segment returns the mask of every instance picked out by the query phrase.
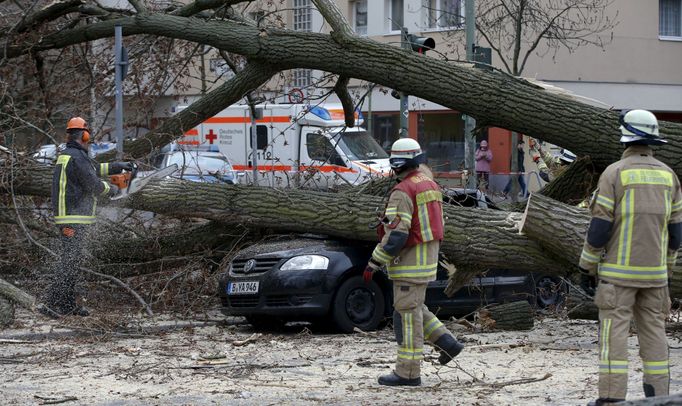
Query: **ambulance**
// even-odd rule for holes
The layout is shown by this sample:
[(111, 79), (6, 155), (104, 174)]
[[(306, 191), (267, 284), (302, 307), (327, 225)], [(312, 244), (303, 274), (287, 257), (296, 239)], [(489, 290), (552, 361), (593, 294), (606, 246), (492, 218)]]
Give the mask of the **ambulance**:
[[(363, 118), (359, 111), (355, 112), (355, 127), (345, 127), (343, 106), (331, 104), (314, 106), (302, 104), (263, 104), (257, 106), (255, 158), (253, 154), (250, 108), (246, 105), (233, 105), (185, 133), (179, 143), (188, 146), (218, 146), (219, 151), (226, 155), (232, 163), (239, 183), (275, 186), (291, 186), (324, 189), (344, 184), (357, 185), (376, 177), (386, 176), (390, 173), (389, 156), (362, 126)], [(257, 171), (254, 180), (254, 164)]]

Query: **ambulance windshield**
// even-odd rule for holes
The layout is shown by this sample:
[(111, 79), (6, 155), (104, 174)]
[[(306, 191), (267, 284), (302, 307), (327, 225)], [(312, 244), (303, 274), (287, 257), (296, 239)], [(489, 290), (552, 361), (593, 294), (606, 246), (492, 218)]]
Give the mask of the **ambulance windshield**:
[(336, 138), (340, 133), (341, 137), (338, 144), (349, 160), (355, 160), (387, 159), (389, 156), (371, 136), (364, 131), (348, 131), (337, 133), (334, 138)]

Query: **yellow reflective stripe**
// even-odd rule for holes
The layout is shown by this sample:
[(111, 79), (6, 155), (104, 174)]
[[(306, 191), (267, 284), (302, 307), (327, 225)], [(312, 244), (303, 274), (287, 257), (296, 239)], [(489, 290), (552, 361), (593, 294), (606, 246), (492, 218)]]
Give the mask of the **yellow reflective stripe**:
[(435, 276), (437, 272), (437, 269), (416, 271), (404, 270), (396, 271), (398, 270), (393, 270), (389, 268), (388, 272), (390, 279), (411, 278), (416, 277), (423, 278)]
[(600, 335), (601, 346), (600, 355), (600, 360), (605, 361), (609, 361), (609, 345), (611, 322), (613, 321), (610, 319), (603, 319), (602, 321)]
[(661, 230), (661, 235), (660, 239), (661, 243), (661, 257), (660, 264), (667, 264), (667, 259), (668, 235), (667, 224), (668, 224), (671, 212), (671, 194), (669, 190), (664, 190), (665, 214), (665, 220), (662, 225)]
[(661, 375), (665, 374), (669, 374), (669, 363), (668, 359), (663, 361), (648, 361), (650, 362), (644, 361), (643, 364), (643, 374), (656, 375), (661, 374)]
[(93, 224), (96, 218), (95, 216), (88, 216), (68, 215), (63, 216), (55, 216), (55, 224)]
[(621, 361), (623, 360), (600, 360), (599, 371), (600, 373), (615, 374), (628, 374), (628, 360)]
[(651, 267), (626, 266), (617, 264), (603, 263), (599, 265), (598, 273), (600, 277), (610, 277), (633, 280), (667, 280), (667, 265), (665, 264), (659, 266)]
[(383, 264), (390, 262), (393, 257), (386, 252), (380, 245), (377, 245), (374, 250), (372, 254), (372, 257), (380, 263)]
[(100, 176), (108, 176), (109, 172), (109, 163), (101, 163), (100, 166)]
[(406, 221), (407, 223), (411, 223), (412, 218), (412, 214), (410, 213), (402, 212), (398, 212), (395, 214), (400, 216), (402, 220)]
[(613, 200), (602, 195), (597, 195), (596, 199), (596, 203), (599, 204), (604, 207), (611, 211), (614, 209), (615, 203)]
[(429, 241), (433, 240), (433, 236), (431, 231), (430, 224), (428, 209), (426, 204), (419, 204), (418, 207), (418, 213), (420, 224), (420, 230), (421, 236), (423, 241)]
[(436, 330), (442, 326), (443, 326), (443, 323), (436, 317), (435, 317), (430, 320), (427, 323), (424, 329), (424, 335), (426, 339), (429, 339), (430, 335)]
[(672, 212), (676, 212), (682, 209), (682, 201), (678, 201), (680, 202), (673, 203), (672, 206)]
[(105, 195), (109, 193), (110, 189), (110, 187), (108, 183), (103, 181), (104, 182), (102, 182), (104, 186), (104, 191), (99, 195)]
[(621, 219), (622, 223), (620, 229), (617, 258), (620, 265), (629, 265), (630, 259), (632, 236), (632, 231), (634, 220), (634, 189), (627, 189), (621, 201)]
[(57, 215), (61, 216), (66, 215), (66, 193), (67, 181), (66, 168), (71, 157), (70, 155), (60, 155), (57, 160), (57, 165), (61, 165), (61, 170), (59, 183), (58, 206), (58, 211)]
[(435, 190), (428, 190), (417, 194), (415, 199), (418, 206), (419, 205), (428, 203), (432, 201), (442, 201), (442, 192)]
[(623, 186), (636, 185), (658, 185), (672, 187), (673, 181), (672, 173), (664, 170), (644, 169), (628, 169), (621, 171), (620, 176), (621, 182)]
[(583, 249), (581, 253), (581, 259), (582, 259), (588, 262), (594, 263), (598, 263), (600, 260), (600, 256), (593, 254), (587, 250)]
[(397, 212), (397, 207), (387, 207), (385, 211), (385, 215), (395, 215)]

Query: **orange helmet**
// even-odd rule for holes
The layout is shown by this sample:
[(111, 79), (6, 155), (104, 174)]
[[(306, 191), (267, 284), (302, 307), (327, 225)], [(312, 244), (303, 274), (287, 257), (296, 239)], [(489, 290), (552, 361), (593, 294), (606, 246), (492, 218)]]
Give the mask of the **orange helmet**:
[(83, 118), (79, 117), (74, 117), (68, 120), (66, 130), (73, 129), (79, 129), (86, 130), (88, 129), (87, 124), (87, 123)]

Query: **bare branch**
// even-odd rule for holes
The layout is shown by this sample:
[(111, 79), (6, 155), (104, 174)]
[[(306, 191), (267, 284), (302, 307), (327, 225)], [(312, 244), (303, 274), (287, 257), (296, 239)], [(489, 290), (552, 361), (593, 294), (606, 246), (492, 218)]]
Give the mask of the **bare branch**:
[(352, 128), (355, 124), (355, 117), (354, 104), (351, 96), (348, 90), (348, 84), (351, 78), (344, 76), (340, 76), (334, 88), (334, 91), (340, 100), (343, 106), (344, 111), (345, 125)]
[(182, 16), (191, 16), (208, 9), (214, 9), (222, 7), (229, 7), (241, 3), (248, 1), (246, 0), (198, 0), (186, 5), (181, 8), (170, 13), (171, 15)]
[[(128, 157), (142, 157), (159, 147), (173, 141), (179, 137), (186, 131), (196, 126), (208, 118), (240, 100), (246, 94), (257, 88), (269, 80), (277, 71), (271, 66), (259, 63), (250, 63), (242, 70), (236, 73), (234, 77), (216, 89), (210, 92), (179, 113), (173, 116), (157, 129), (146, 134), (143, 138), (128, 142), (124, 144), (124, 151)], [(115, 151), (99, 155), (98, 160), (105, 162), (114, 159)]]
[(35, 26), (41, 24), (47, 21), (55, 20), (59, 17), (72, 12), (77, 11), (78, 7), (86, 3), (84, 0), (69, 0), (65, 1), (59, 1), (52, 3), (32, 14), (25, 16), (19, 24), (15, 28), (14, 32), (21, 33), (29, 30)]
[(147, 11), (146, 7), (138, 0), (128, 0), (129, 2), (138, 13), (146, 13)]
[(329, 0), (311, 0), (315, 5), (329, 25), (332, 27), (332, 37), (340, 43), (343, 44), (355, 36), (355, 34), (351, 28), (349, 23), (344, 16), (335, 3)]

